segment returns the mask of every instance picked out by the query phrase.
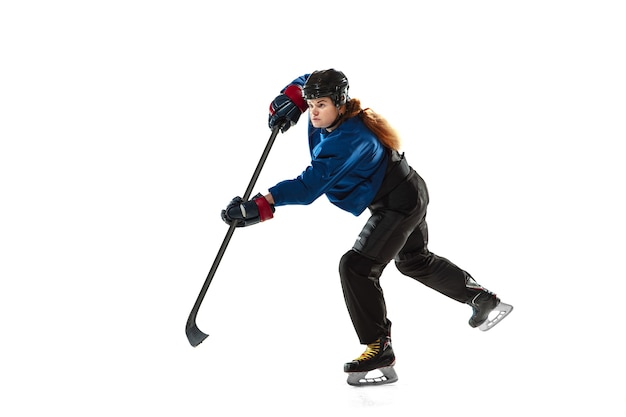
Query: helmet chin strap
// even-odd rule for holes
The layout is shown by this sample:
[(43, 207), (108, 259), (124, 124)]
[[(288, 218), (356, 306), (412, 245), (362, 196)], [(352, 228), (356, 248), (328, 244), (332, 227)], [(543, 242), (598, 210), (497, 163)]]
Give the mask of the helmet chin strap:
[(336, 105), (338, 110), (338, 114), (336, 118), (331, 125), (326, 128), (326, 130), (331, 130), (338, 126), (342, 120), (344, 115), (345, 115), (345, 111), (343, 114), (341, 111), (341, 107), (345, 105), (346, 104), (342, 105)]
[(331, 125), (325, 128), (327, 130), (333, 130), (340, 122), (343, 119), (344, 113), (339, 113), (335, 120), (334, 121)]

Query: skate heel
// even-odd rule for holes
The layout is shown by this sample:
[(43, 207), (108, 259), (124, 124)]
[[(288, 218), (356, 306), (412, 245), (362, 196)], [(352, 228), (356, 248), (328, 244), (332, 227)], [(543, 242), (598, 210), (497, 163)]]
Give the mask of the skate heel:
[(502, 302), (499, 302), (494, 308), (491, 313), (496, 313), (492, 319), (488, 317), (486, 321), (479, 326), (480, 331), (488, 331), (497, 324), (509, 314), (513, 310), (513, 306)]

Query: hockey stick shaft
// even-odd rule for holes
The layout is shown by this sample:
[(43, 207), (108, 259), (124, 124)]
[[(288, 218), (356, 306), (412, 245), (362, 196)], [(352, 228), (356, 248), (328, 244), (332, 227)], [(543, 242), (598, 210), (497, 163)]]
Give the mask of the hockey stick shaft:
[[(211, 283), (236, 227), (234, 223), (230, 225), (225, 237), (220, 247), (195, 303), (189, 315), (186, 325), (186, 335), (191, 345), (195, 347), (204, 341), (208, 336), (199, 329), (196, 323), (197, 314), (201, 306), (207, 291)], [(270, 137), (244, 194), (242, 198), (245, 202), (250, 196), (271, 149), (276, 138), (282, 126), (277, 124), (273, 129)]]

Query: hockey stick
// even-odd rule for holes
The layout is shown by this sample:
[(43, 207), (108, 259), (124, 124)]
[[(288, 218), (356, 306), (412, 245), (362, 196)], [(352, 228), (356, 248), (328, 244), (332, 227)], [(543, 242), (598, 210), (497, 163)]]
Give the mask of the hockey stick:
[[(186, 335), (191, 345), (195, 347), (204, 341), (208, 336), (198, 328), (196, 321), (197, 315), (204, 298), (222, 258), (234, 232), (236, 226), (234, 223), (230, 225), (228, 230), (200, 292), (187, 320), (186, 327)], [(273, 144), (283, 124), (273, 127), (271, 135), (251, 179), (249, 184), (242, 198), (245, 202), (248, 200), (270, 151)]]

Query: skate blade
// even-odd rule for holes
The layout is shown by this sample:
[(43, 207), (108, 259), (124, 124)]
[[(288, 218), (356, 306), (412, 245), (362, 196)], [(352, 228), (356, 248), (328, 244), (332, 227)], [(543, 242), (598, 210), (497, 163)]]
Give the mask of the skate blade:
[(350, 372), (347, 379), (347, 383), (352, 386), (360, 387), (365, 386), (380, 385), (392, 383), (397, 381), (398, 377), (395, 371), (392, 366), (384, 367), (370, 372), (379, 371), (383, 374), (375, 377), (367, 377), (368, 372)]
[(479, 329), (483, 331), (488, 331), (496, 325), (509, 314), (510, 314), (513, 309), (513, 306), (502, 302), (500, 302), (494, 309), (490, 315), (491, 317), (495, 311), (496, 315), (492, 318), (488, 318), (484, 323), (479, 326)]

